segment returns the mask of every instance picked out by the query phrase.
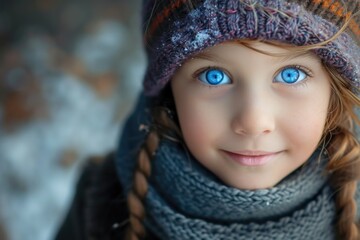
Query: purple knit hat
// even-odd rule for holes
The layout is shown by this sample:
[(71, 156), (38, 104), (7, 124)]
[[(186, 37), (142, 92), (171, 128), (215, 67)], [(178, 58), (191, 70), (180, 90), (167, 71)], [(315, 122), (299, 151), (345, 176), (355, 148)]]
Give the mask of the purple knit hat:
[(182, 64), (187, 59), (206, 48), (222, 42), (238, 39), (257, 39), (278, 41), (299, 46), (315, 44), (325, 41), (337, 33), (346, 20), (350, 20), (347, 30), (333, 41), (316, 50), (315, 53), (321, 58), (323, 62), (333, 67), (344, 77), (349, 80), (355, 93), (360, 89), (360, 49), (359, 45), (360, 27), (359, 11), (360, 7), (360, 0), (343, 1), (339, 0), (251, 0), (144, 0), (143, 9), (145, 47), (148, 58), (148, 65), (144, 81), (144, 93), (151, 96), (157, 95), (169, 81), (174, 73)]

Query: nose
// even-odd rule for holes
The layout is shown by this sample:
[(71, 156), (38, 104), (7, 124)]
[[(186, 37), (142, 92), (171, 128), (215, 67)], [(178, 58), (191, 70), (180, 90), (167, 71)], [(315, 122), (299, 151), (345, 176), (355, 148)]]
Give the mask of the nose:
[(239, 100), (241, 103), (237, 105), (235, 113), (231, 123), (232, 130), (237, 134), (256, 137), (261, 135), (268, 134), (274, 131), (276, 123), (275, 118), (276, 114), (276, 110), (274, 107), (274, 103), (271, 102), (270, 99), (263, 96), (253, 96), (246, 99)]

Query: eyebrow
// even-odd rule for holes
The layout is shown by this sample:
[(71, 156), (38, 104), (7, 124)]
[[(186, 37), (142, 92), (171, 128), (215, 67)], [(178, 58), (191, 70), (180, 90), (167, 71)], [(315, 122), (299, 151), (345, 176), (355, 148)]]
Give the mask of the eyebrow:
[(226, 60), (216, 55), (208, 53), (204, 51), (205, 52), (201, 52), (192, 57), (191, 59), (202, 59), (211, 61), (216, 62), (225, 62)]
[[(310, 57), (315, 60), (321, 61), (320, 59), (314, 58), (314, 53), (310, 51), (305, 51), (307, 52), (303, 52), (294, 54), (280, 54), (277, 56), (276, 55), (276, 53), (273, 57), (279, 57), (279, 61), (282, 62), (284, 62), (298, 58), (301, 58)], [(192, 57), (192, 59), (202, 59), (221, 63), (226, 62), (226, 60), (214, 54), (209, 53), (204, 51), (205, 52), (201, 52)], [(272, 56), (270, 53), (268, 56)]]
[(301, 58), (310, 57), (312, 59), (320, 62), (321, 61), (320, 59), (315, 57), (316, 56), (313, 52), (309, 51), (304, 52), (295, 54), (289, 54), (282, 57), (280, 57), (280, 61), (283, 62), (290, 60), (296, 59), (297, 58)]

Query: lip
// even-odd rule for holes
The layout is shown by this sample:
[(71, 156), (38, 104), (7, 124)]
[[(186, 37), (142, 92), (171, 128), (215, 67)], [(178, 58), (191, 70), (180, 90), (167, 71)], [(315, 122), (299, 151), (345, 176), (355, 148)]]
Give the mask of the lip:
[(227, 151), (223, 151), (229, 158), (242, 165), (247, 166), (261, 166), (266, 164), (276, 157), (279, 153), (279, 152), (256, 151), (249, 150), (244, 150), (246, 151), (233, 152)]

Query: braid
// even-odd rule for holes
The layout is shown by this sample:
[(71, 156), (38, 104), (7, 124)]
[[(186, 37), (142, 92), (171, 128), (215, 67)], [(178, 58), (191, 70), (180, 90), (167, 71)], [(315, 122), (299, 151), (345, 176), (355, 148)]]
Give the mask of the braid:
[(331, 156), (332, 156), (328, 166), (328, 170), (331, 174), (330, 181), (336, 192), (335, 199), (338, 217), (336, 225), (338, 237), (339, 239), (352, 240), (360, 239), (359, 229), (356, 225), (356, 216), (357, 208), (355, 199), (355, 195), (357, 188), (357, 182), (360, 177), (360, 157), (360, 148), (358, 143), (353, 134), (349, 131), (343, 128), (336, 133), (336, 134), (328, 150)]
[(145, 213), (144, 200), (148, 190), (148, 180), (151, 174), (151, 160), (159, 144), (160, 138), (166, 138), (172, 141), (180, 142), (181, 136), (181, 132), (177, 125), (171, 91), (164, 91), (158, 100), (166, 105), (165, 107), (158, 103), (160, 106), (152, 108), (153, 125), (152, 129), (140, 150), (138, 155), (137, 166), (134, 172), (133, 184), (132, 188), (128, 194), (127, 199), (130, 216), (130, 223), (127, 230), (126, 240), (137, 240), (144, 239), (146, 234), (146, 230), (143, 224), (143, 221), (145, 217)]
[(329, 116), (325, 127), (326, 133), (326, 139), (330, 139), (330, 143), (327, 147), (330, 159), (327, 169), (330, 174), (330, 183), (335, 191), (335, 201), (337, 213), (337, 218), (336, 227), (338, 239), (351, 240), (360, 239), (360, 231), (356, 221), (357, 207), (355, 196), (357, 189), (357, 184), (360, 178), (360, 146), (358, 141), (355, 136), (355, 132), (353, 128), (355, 124), (359, 125), (360, 121), (354, 110), (354, 106), (360, 106), (360, 101), (357, 95), (351, 92), (351, 88), (346, 80), (337, 73), (336, 70), (325, 65), (324, 67), (329, 73), (332, 79), (331, 83), (333, 91), (329, 108)]
[(143, 220), (145, 217), (145, 209), (143, 201), (145, 197), (148, 190), (148, 183), (147, 179), (150, 177), (151, 171), (151, 164), (150, 162), (153, 154), (157, 148), (159, 141), (158, 135), (153, 131), (149, 133), (149, 134), (146, 140), (139, 153), (138, 158), (137, 166), (134, 173), (133, 184), (132, 188), (128, 194), (127, 199), (129, 211), (130, 224), (127, 230), (127, 234), (126, 239), (131, 240), (136, 240), (143, 239), (147, 233), (143, 224)]

